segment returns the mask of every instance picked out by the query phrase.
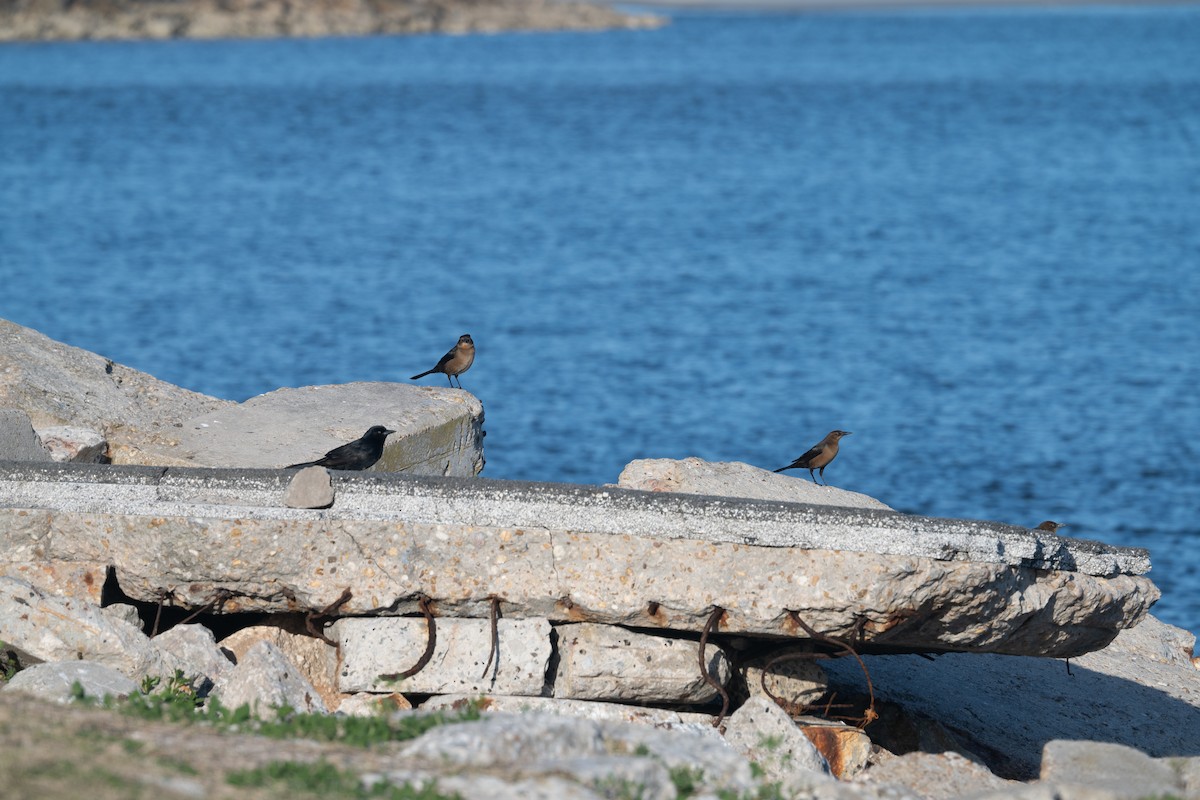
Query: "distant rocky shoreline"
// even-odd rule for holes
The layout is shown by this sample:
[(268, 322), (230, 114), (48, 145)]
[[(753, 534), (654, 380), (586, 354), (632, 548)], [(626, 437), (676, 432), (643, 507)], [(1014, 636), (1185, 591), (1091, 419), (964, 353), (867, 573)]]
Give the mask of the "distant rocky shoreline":
[(582, 31), (656, 28), (665, 23), (664, 17), (628, 14), (606, 6), (565, 0), (313, 0), (299, 4), (282, 0), (0, 0), (0, 41), (133, 40), (255, 38), (430, 34), (493, 33), (507, 31)]

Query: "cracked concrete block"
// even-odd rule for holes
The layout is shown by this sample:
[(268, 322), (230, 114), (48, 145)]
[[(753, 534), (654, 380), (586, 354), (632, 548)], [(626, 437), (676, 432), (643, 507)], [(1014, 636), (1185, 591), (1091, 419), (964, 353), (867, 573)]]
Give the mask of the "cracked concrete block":
[(343, 618), (330, 627), (329, 635), (340, 645), (341, 665), (338, 677), (339, 690), (346, 693), (367, 691), (436, 694), (442, 693), (487, 692), (497, 694), (540, 696), (546, 692), (546, 672), (551, 653), (550, 624), (546, 619), (498, 620), (499, 656), (484, 673), (493, 641), (489, 621), (473, 619), (436, 619), (436, 645), (430, 662), (415, 675), (401, 680), (386, 680), (383, 676), (401, 673), (413, 667), (426, 649), (428, 635), (425, 620), (421, 618)]
[(287, 659), (314, 688), (327, 708), (332, 710), (338, 707), (343, 698), (337, 687), (337, 649), (324, 641), (301, 631), (301, 626), (293, 621), (278, 617), (269, 617), (263, 624), (244, 628), (221, 640), (219, 644), (221, 649), (231, 654), (235, 663), (240, 663), (252, 647), (260, 642), (268, 642), (280, 651)]
[[(684, 704), (705, 703), (717, 697), (718, 691), (706, 681), (698, 666), (698, 642), (688, 639), (649, 635), (614, 626), (590, 623), (555, 626), (559, 661), (554, 682), (554, 697), (561, 698)], [(709, 644), (706, 650), (708, 675), (721, 686), (727, 684), (731, 675), (730, 661), (719, 647)]]

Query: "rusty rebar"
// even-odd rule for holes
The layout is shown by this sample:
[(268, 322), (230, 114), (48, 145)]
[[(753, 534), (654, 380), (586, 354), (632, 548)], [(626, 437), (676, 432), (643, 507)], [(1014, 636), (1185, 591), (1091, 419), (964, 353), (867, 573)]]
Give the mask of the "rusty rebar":
[(323, 632), (324, 624), (318, 627), (315, 620), (331, 617), (342, 606), (352, 598), (351, 588), (347, 587), (337, 599), (321, 610), (316, 612), (310, 611), (305, 618), (305, 628), (312, 635), (333, 646), (337, 646), (336, 642), (327, 637)]
[[(857, 727), (862, 728), (869, 724), (878, 718), (878, 713), (874, 710), (875, 702), (872, 682), (869, 671), (862, 658), (852, 645), (843, 640), (828, 636), (820, 633), (807, 624), (799, 615), (797, 611), (785, 610), (789, 617), (795, 623), (812, 639), (835, 647), (854, 657), (863, 671), (869, 696), (869, 704), (861, 718), (846, 718), (859, 720)], [(856, 620), (852, 633), (856, 629), (861, 633), (865, 618), (861, 617)], [(799, 654), (791, 654), (794, 658)]]
[(428, 664), (432, 657), (436, 646), (436, 626), (435, 619), (431, 606), (431, 600), (427, 597), (420, 597), (418, 605), (424, 616), (427, 627), (427, 643), (425, 651), (413, 667), (404, 672), (380, 675), (379, 679), (385, 681), (399, 681), (415, 675)]
[(499, 650), (498, 619), (500, 615), (500, 599), (493, 594), (490, 598), (490, 635), (491, 633), (489, 656), (480, 678), (485, 678), (495, 658), (495, 671), (492, 677), (492, 685), (496, 682), (498, 676), (499, 660)]
[(708, 670), (705, 652), (709, 634), (718, 624), (725, 611), (721, 606), (714, 606), (713, 611), (710, 615), (702, 631), (698, 651), (698, 661), (701, 674), (705, 682), (719, 693), (722, 699), (722, 709), (712, 726), (719, 728), (723, 722), (729, 710), (730, 700), (729, 694), (721, 684), (711, 676)]

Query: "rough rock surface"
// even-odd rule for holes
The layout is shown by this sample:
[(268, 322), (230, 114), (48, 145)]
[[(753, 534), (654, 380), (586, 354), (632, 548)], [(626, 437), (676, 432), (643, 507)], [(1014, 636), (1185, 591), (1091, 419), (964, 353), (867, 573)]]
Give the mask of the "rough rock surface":
[(547, 697), (528, 697), (472, 694), (446, 694), (431, 698), (421, 706), (422, 710), (460, 707), (469, 702), (479, 701), (482, 711), (490, 713), (534, 713), (559, 715), (599, 721), (625, 722), (649, 725), (661, 730), (686, 730), (704, 735), (720, 736), (713, 724), (715, 717), (707, 714), (616, 703), (582, 700), (572, 700)]
[(49, 452), (53, 460), (59, 462), (90, 463), (104, 463), (107, 458), (108, 442), (100, 432), (86, 428), (66, 426), (55, 426), (37, 430), (38, 437)]
[(483, 407), (478, 399), (463, 390), (392, 383), (361, 383), (281, 389), (186, 420), (178, 432), (179, 445), (174, 457), (194, 466), (257, 468), (277, 468), (317, 459), (330, 450), (361, 437), (370, 426), (383, 425), (398, 432), (388, 438), (382, 458), (369, 471), (473, 477), (483, 469)]
[[(803, 621), (829, 636), (861, 631), (866, 645), (1067, 656), (1102, 647), (1121, 629), (1136, 623), (1159, 594), (1148, 579), (1120, 570), (1145, 571), (1145, 553), (983, 523), (929, 519), (877, 511), (515, 482), (338, 473), (336, 507), (322, 511), (288, 509), (280, 502), (288, 479), (284, 472), (162, 470), (60, 464), (0, 468), (0, 557), (0, 574), (67, 573), (87, 566), (101, 583), (110, 564), (123, 590), (132, 598), (156, 603), (166, 586), (173, 605), (199, 609), (222, 595), (225, 612), (322, 610), (351, 590), (339, 614), (416, 614), (419, 597), (431, 597), (442, 616), (487, 618), (492, 597), (502, 598), (503, 615), (700, 632), (720, 606), (719, 632), (804, 637), (790, 611), (804, 609)], [(57, 577), (56, 586), (82, 586)]]
[(162, 656), (164, 672), (179, 670), (186, 677), (193, 680), (193, 686), (207, 682), (214, 683), (235, 666), (218, 648), (212, 631), (200, 624), (185, 624), (176, 626), (159, 634), (150, 641)]
[(402, 471), (417, 474), (475, 476), (483, 467), (482, 430), (483, 410), (479, 400), (464, 391), (386, 383), (359, 383), (278, 390), (238, 404), (184, 390), (90, 352), (54, 341), (34, 331), (0, 319), (0, 408), (24, 411), (37, 429), (88, 428), (105, 437), (112, 463), (187, 466), (280, 467), (318, 458), (330, 449), (360, 437), (369, 426), (384, 423), (399, 433), (390, 437), (376, 471)]
[(315, 466), (300, 470), (291, 480), (284, 498), (284, 504), (291, 508), (312, 509), (328, 508), (333, 504), (335, 497), (330, 474), (325, 468)]
[[(166, 454), (173, 448), (182, 421), (233, 403), (182, 389), (88, 351), (57, 342), (37, 332), (0, 319), (0, 407), (22, 408), (29, 416), (35, 428), (62, 426), (84, 427), (102, 432), (109, 441), (113, 463), (173, 463)], [(12, 29), (0, 22), (0, 31)]]
[(868, 765), (872, 752), (872, 743), (869, 736), (863, 730), (843, 723), (833, 724), (825, 720), (817, 720), (801, 718), (796, 720), (796, 725), (825, 759), (833, 775), (840, 779), (849, 779), (861, 773)]
[(674, 492), (700, 495), (738, 497), (829, 506), (892, 510), (888, 505), (866, 495), (829, 486), (818, 485), (806, 479), (774, 472), (739, 462), (709, 462), (693, 457), (680, 460), (668, 459), (644, 459), (630, 462), (620, 474), (617, 485), (624, 488), (658, 492)]
[[(698, 668), (698, 643), (687, 639), (676, 639), (639, 633), (615, 626), (581, 623), (556, 626), (558, 665), (554, 682), (554, 697), (593, 700), (632, 701), (672, 704), (704, 703), (717, 697), (717, 690), (705, 681)], [(708, 675), (722, 686), (728, 683), (731, 673), (730, 661), (719, 647), (710, 644), (706, 649)]]
[(497, 633), (499, 652), (489, 666), (488, 659), (492, 649), (492, 637), (488, 619), (442, 619), (435, 622), (436, 638), (435, 648), (428, 664), (413, 676), (391, 681), (382, 676), (400, 674), (413, 667), (426, 649), (428, 637), (426, 621), (421, 617), (342, 618), (330, 628), (328, 635), (339, 642), (341, 661), (338, 677), (338, 688), (345, 693), (372, 691), (416, 693), (452, 693), (471, 692), (539, 696), (545, 694), (546, 672), (551, 653), (550, 624), (545, 619), (498, 620)]
[(829, 764), (813, 744), (778, 705), (764, 698), (751, 698), (729, 717), (724, 734), (727, 741), (733, 748), (761, 767), (769, 781), (779, 781), (786, 788), (794, 792), (832, 779)]
[(32, 665), (18, 672), (7, 684), (6, 691), (20, 691), (35, 695), (47, 700), (63, 703), (71, 701), (74, 696), (74, 685), (78, 683), (87, 697), (101, 699), (107, 697), (120, 698), (128, 696), (138, 691), (137, 683), (116, 670), (103, 664), (89, 661), (72, 660), (40, 663)]
[(48, 461), (52, 459), (51, 453), (46, 449), (34, 430), (29, 417), (23, 410), (0, 407), (0, 459), (16, 461)]
[[(1044, 781), (1056, 784), (1068, 784), (1102, 790), (1121, 798), (1132, 800), (1139, 798), (1179, 796), (1184, 788), (1183, 782), (1171, 765), (1155, 759), (1133, 748), (1121, 745), (1088, 741), (1070, 741), (1054, 740), (1044, 746), (1040, 777)], [(1200, 722), (1200, 714), (1195, 718)]]
[(251, 648), (261, 642), (268, 642), (282, 654), (316, 690), (326, 707), (332, 710), (337, 708), (343, 699), (337, 687), (337, 665), (338, 657), (336, 648), (317, 638), (298, 632), (293, 623), (287, 621), (267, 619), (278, 624), (254, 625), (240, 630), (222, 639), (219, 644), (220, 648), (230, 654), (234, 663), (240, 663), (247, 655)]
[[(1000, 776), (1025, 779), (1038, 775), (1044, 745), (1054, 739), (1102, 741), (1130, 746), (1157, 758), (1200, 752), (1200, 672), (1182, 659), (1170, 664), (1159, 661), (1163, 647), (1146, 646), (1147, 637), (1134, 629), (1122, 632), (1108, 648), (1070, 660), (1070, 675), (1063, 660), (982, 655), (943, 654), (932, 661), (909, 655), (865, 656), (878, 699), (891, 701), (939, 721), (966, 736), (988, 757), (989, 766)], [(833, 688), (843, 693), (866, 693), (861, 669), (848, 658), (823, 662)], [(1184, 631), (1167, 638), (1170, 642), (1188, 638)]]
[(770, 696), (782, 702), (795, 713), (816, 702), (825, 694), (828, 686), (828, 679), (821, 667), (809, 659), (800, 658), (788, 659), (785, 653), (777, 653), (769, 657), (752, 659), (742, 664), (739, 670), (750, 696)]
[(387, 34), (496, 32), (510, 30), (593, 30), (655, 27), (663, 23), (660, 17), (626, 14), (602, 5), (552, 2), (545, 0), (496, 0), (484, 4), (455, 0), (421, 0), (417, 2), (350, 0), (310, 0), (302, 4), (270, 0), (231, 2), (227, 0), (150, 1), (114, 0), (109, 2), (54, 0), (0, 3), (0, 40), (224, 38), (355, 36)]
[(26, 582), (0, 576), (0, 639), (16, 649), (22, 657), (22, 662), (87, 660), (112, 668), (130, 677), (165, 674), (166, 668), (162, 655), (140, 629), (104, 613), (100, 608), (81, 600), (51, 596)]
[(862, 780), (871, 783), (900, 784), (929, 800), (949, 800), (1002, 789), (1021, 788), (1021, 784), (999, 778), (984, 767), (966, 759), (956, 753), (935, 754), (914, 752), (888, 760), (865, 773)]
[(244, 704), (249, 705), (252, 712), (265, 718), (273, 718), (278, 708), (286, 706), (303, 713), (325, 713), (327, 709), (315, 689), (279, 649), (264, 641), (252, 646), (234, 669), (224, 675), (214, 686), (212, 692), (227, 708), (236, 708)]

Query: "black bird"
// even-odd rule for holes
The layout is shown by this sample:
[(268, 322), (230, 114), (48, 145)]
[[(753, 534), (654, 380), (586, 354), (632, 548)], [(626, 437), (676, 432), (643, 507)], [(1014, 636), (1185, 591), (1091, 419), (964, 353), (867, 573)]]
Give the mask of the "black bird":
[(379, 425), (371, 427), (361, 438), (331, 450), (318, 460), (290, 465), (286, 469), (302, 468), (313, 466), (319, 466), (337, 470), (359, 471), (367, 469), (380, 460), (387, 436), (396, 432)]
[(1039, 524), (1036, 529), (1041, 530), (1048, 531), (1055, 534), (1061, 527), (1066, 527), (1066, 523), (1060, 523), (1048, 520)]
[(813, 482), (818, 483), (813, 471), (818, 469), (822, 479), (824, 470), (838, 454), (840, 438), (852, 433), (835, 429), (827, 435), (822, 441), (806, 452), (790, 464), (773, 471), (780, 472), (790, 469), (799, 468), (808, 469)]
[[(459, 338), (457, 343), (442, 357), (434, 368), (413, 376), (410, 378), (414, 380), (433, 373), (443, 373), (447, 375), (450, 386), (454, 386), (453, 378), (459, 376), (470, 368), (475, 356), (475, 348), (472, 338), (469, 334), (463, 334)], [(457, 388), (462, 388), (460, 378)]]

